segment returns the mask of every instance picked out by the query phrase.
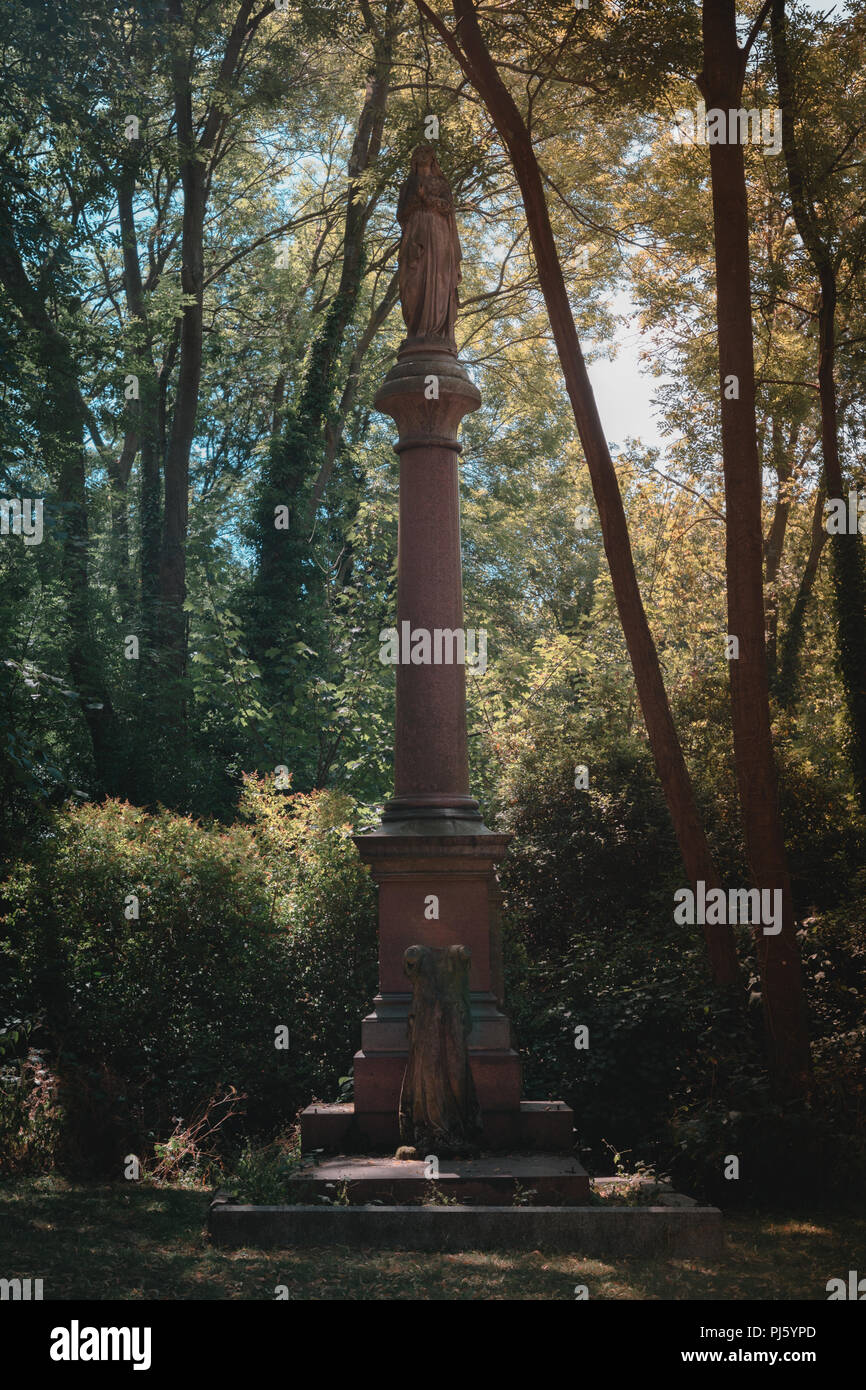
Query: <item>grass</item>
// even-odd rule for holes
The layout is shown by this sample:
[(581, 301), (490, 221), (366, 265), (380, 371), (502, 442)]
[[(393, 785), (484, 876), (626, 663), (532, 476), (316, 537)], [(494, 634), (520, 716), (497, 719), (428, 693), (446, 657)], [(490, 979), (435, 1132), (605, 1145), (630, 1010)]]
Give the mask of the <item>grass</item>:
[(164, 1185), (71, 1183), (55, 1176), (0, 1183), (0, 1277), (43, 1278), (45, 1299), (272, 1300), (277, 1285), (285, 1285), (292, 1299), (341, 1300), (573, 1300), (575, 1284), (586, 1283), (591, 1299), (764, 1300), (826, 1300), (826, 1281), (856, 1268), (866, 1274), (866, 1219), (844, 1215), (735, 1214), (726, 1218), (728, 1249), (717, 1263), (691, 1259), (643, 1259), (589, 1260), (570, 1255), (468, 1251), (458, 1254), (362, 1251), (336, 1247), (272, 1252), (215, 1250), (205, 1239), (208, 1193)]

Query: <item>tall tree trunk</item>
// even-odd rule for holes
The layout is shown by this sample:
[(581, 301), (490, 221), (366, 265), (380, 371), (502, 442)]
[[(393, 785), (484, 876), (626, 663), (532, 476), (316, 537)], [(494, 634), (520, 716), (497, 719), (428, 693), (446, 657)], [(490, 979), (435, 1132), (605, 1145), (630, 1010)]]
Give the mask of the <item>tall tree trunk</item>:
[[(454, 0), (458, 41), (422, 0), (415, 3), (444, 39), (485, 104), (510, 157), (521, 191), (539, 277), (559, 358), (594, 491), (613, 588), (650, 743), (688, 877), (718, 887), (719, 881), (672, 717), (657, 654), (639, 590), (619, 486), (584, 361), (550, 221), (543, 183), (529, 131), (487, 48), (472, 0)], [(703, 928), (712, 975), (718, 985), (730, 986), (740, 979), (736, 948), (730, 925)]]
[(344, 387), (337, 409), (325, 424), (324, 457), (312, 488), (308, 510), (308, 522), (313, 522), (331, 476), (344, 434), (346, 422), (356, 398), (361, 378), (361, 369), (364, 358), (375, 336), (388, 317), (398, 298), (399, 290), (399, 274), (395, 271), (380, 301), (374, 308), (352, 354)]
[(80, 389), (74, 354), (68, 339), (58, 330), (42, 298), (31, 283), (15, 242), (13, 228), (4, 221), (0, 229), (0, 281), (34, 339), (34, 355), (44, 387), (37, 425), (46, 458), (57, 479), (57, 497), (62, 516), (63, 582), (64, 605), (68, 624), (67, 657), (70, 676), (80, 698), (83, 717), (90, 736), (97, 780), (106, 791), (114, 792), (118, 773), (116, 722), (93, 629), (89, 580), (89, 551), (84, 434), (88, 413)]
[(143, 370), (139, 370), (138, 439), (141, 451), (139, 520), (142, 636), (142, 654), (145, 664), (150, 664), (157, 639), (157, 618), (162, 515), (159, 440), (159, 384), (154, 359), (138, 250), (138, 242), (134, 211), (134, 169), (130, 167), (123, 171), (117, 185), (118, 208), (124, 271), (124, 288), (129, 314), (135, 325), (134, 341), (136, 365), (143, 364)]
[(792, 709), (799, 694), (800, 660), (805, 633), (805, 617), (817, 575), (822, 551), (829, 538), (824, 523), (825, 490), (822, 484), (817, 488), (813, 504), (809, 551), (796, 596), (789, 615), (782, 642), (776, 687), (776, 694), (782, 709)]
[[(806, 1089), (810, 1062), (800, 963), (778, 795), (770, 720), (764, 608), (761, 468), (757, 440), (747, 197), (743, 146), (737, 141), (709, 145), (714, 219), (719, 365), (726, 509), (726, 566), (729, 633), (739, 640), (739, 656), (729, 662), (734, 754), (748, 861), (753, 883), (759, 888), (782, 892), (782, 931), (769, 936), (759, 924), (755, 932), (771, 1071), (781, 1092), (799, 1094)], [(703, 0), (704, 68), (697, 81), (709, 109), (727, 112), (740, 107), (747, 55), (737, 42), (735, 0)]]
[(181, 242), (181, 283), (183, 303), (179, 319), (179, 361), (174, 406), (164, 461), (164, 508), (159, 570), (160, 658), (168, 701), (169, 721), (176, 726), (184, 722), (183, 689), (187, 662), (186, 569), (189, 493), (189, 461), (194, 434), (202, 369), (204, 256), (204, 224), (210, 175), (218, 142), (229, 118), (229, 94), (236, 79), (240, 57), (249, 32), (254, 0), (239, 0), (213, 92), (198, 138), (193, 117), (193, 68), (195, 39), (183, 33), (184, 0), (168, 0), (168, 11), (172, 26), (171, 82), (183, 203)]
[[(796, 99), (788, 46), (784, 0), (774, 0), (771, 24), (772, 43), (782, 117), (782, 145), (795, 224), (815, 270), (820, 289), (818, 382), (821, 417), (824, 477), (828, 499), (845, 499), (838, 440), (838, 415), (835, 374), (837, 284), (836, 267), (830, 247), (821, 233), (812, 195), (808, 189), (796, 131)], [(866, 815), (866, 601), (866, 556), (859, 531), (831, 536), (833, 598), (836, 615), (838, 658), (850, 724), (852, 769), (860, 810)]]
[[(365, 21), (372, 38), (373, 53), (368, 83), (348, 165), (348, 187), (340, 281), (312, 347), (296, 404), (286, 412), (280, 437), (273, 439), (264, 468), (258, 516), (259, 562), (254, 586), (253, 649), (265, 668), (265, 680), (273, 687), (284, 687), (285, 652), (279, 651), (279, 676), (269, 681), (267, 652), (276, 652), (294, 636), (298, 606), (303, 596), (306, 621), (309, 617), (309, 594), (319, 587), (319, 574), (309, 551), (308, 532), (331, 466), (320, 460), (325, 431), (331, 414), (338, 369), (348, 329), (356, 310), (364, 272), (364, 235), (379, 193), (370, 193), (361, 181), (375, 166), (380, 153), (402, 0), (388, 0), (379, 23), (364, 5)], [(275, 507), (288, 507), (288, 526), (275, 529)]]
[(115, 457), (111, 451), (107, 457), (107, 466), (111, 498), (111, 553), (112, 567), (122, 619), (127, 627), (134, 618), (135, 609), (129, 547), (128, 483), (139, 441), (137, 432), (127, 429), (120, 456)]
[[(183, 301), (180, 317), (179, 364), (174, 406), (164, 463), (164, 506), (159, 571), (159, 640), (162, 675), (167, 684), (171, 722), (182, 719), (181, 683), (186, 673), (187, 634), (184, 607), (186, 595), (186, 545), (188, 525), (189, 459), (194, 434), (202, 366), (203, 324), (203, 233), (205, 209), (206, 167), (197, 147), (192, 114), (192, 54), (186, 51), (175, 53), (172, 64), (174, 111), (183, 200), (181, 244), (181, 286)], [(182, 0), (170, 0), (169, 8), (173, 19), (182, 19)]]
[[(102, 787), (110, 794), (117, 789), (118, 768), (115, 757), (115, 722), (112, 704), (105, 685), (101, 661), (93, 633), (89, 583), (89, 548), (83, 415), (80, 409), (75, 410), (75, 393), (64, 387), (56, 358), (52, 355), (44, 364), (47, 375), (54, 372), (54, 384), (45, 413), (53, 419), (54, 442), (59, 456), (58, 498), (63, 516), (63, 583), (67, 621), (69, 626), (68, 655), (70, 674), (81, 699), (84, 718), (90, 734), (97, 777)], [(73, 436), (80, 428), (80, 438)]]
[(776, 675), (777, 661), (779, 605), (777, 583), (791, 506), (789, 487), (792, 474), (792, 455), (798, 430), (793, 430), (793, 439), (787, 441), (782, 438), (781, 424), (774, 418), (771, 424), (771, 449), (777, 480), (777, 496), (771, 524), (764, 546), (765, 580), (767, 595), (767, 657), (769, 678), (772, 683)]

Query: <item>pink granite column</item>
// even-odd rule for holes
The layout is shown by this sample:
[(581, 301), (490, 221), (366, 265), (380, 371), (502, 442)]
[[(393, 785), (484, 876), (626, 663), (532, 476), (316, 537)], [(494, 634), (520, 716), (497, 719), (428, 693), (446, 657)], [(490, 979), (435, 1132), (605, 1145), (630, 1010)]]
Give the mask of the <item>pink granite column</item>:
[[(465, 701), (465, 667), (457, 659), (460, 649), (457, 639), (446, 634), (440, 649), (441, 663), (435, 664), (435, 632), (463, 633), (457, 428), (464, 415), (480, 407), (480, 395), (454, 354), (422, 342), (404, 344), (397, 361), (376, 398), (375, 407), (394, 418), (400, 434), (395, 449), (400, 456), (397, 624), (401, 659), (396, 669), (395, 796), (386, 806), (384, 821), (447, 817), (479, 819), (477, 803), (469, 794)], [(411, 652), (411, 633), (429, 633), (429, 651), (416, 642), (416, 654), (429, 660), (405, 663)]]

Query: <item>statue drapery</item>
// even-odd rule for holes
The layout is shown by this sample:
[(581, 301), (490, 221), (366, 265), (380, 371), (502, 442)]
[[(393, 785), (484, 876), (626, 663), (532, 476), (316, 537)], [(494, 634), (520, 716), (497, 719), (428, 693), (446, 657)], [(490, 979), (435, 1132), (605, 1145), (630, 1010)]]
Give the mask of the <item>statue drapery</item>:
[(462, 257), (450, 185), (442, 173), (432, 146), (420, 145), (413, 154), (410, 174), (400, 190), (397, 214), (402, 233), (399, 255), (399, 282), (402, 313), (410, 340), (435, 340), (456, 353), (454, 330), (458, 306), (457, 287), (461, 279), (460, 264)]

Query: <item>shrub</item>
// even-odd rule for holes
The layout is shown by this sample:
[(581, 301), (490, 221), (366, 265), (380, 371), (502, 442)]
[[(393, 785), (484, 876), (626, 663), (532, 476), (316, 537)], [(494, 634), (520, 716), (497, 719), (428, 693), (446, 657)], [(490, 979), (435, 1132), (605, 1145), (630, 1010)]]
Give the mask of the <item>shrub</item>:
[(57, 1159), (63, 1118), (59, 1105), (57, 1080), (39, 1053), (31, 1048), (25, 1056), (0, 1063), (0, 1171), (3, 1175), (40, 1173), (53, 1167)]
[[(227, 828), (209, 827), (163, 810), (153, 815), (116, 800), (59, 812), (28, 861), (16, 864), (3, 887), (0, 951), (5, 975), (0, 1012), (40, 1014), (39, 1043), (52, 1058), (67, 1138), (68, 1166), (117, 1172), (124, 1152), (140, 1153), (166, 1137), (212, 1093), (234, 1087), (247, 1096), (246, 1124), (250, 1132), (273, 1133), (317, 1092), (333, 1093), (358, 1040), (359, 1021), (375, 989), (376, 944), (373, 891), (350, 838), (351, 802), (328, 792), (280, 796), (259, 779), (246, 780), (242, 822)], [(288, 1028), (289, 1049), (275, 1048), (276, 1026)]]
[[(574, 1107), (580, 1145), (597, 1173), (609, 1169), (604, 1142), (673, 1176), (688, 1189), (717, 1201), (801, 1198), (804, 1184), (816, 1198), (842, 1193), (866, 1175), (866, 1109), (863, 1104), (866, 1051), (866, 937), (863, 926), (866, 883), (852, 871), (862, 824), (831, 831), (831, 809), (809, 766), (787, 749), (783, 785), (800, 904), (820, 903), (800, 932), (815, 1072), (809, 1103), (784, 1103), (773, 1096), (767, 1079), (761, 999), (750, 930), (736, 929), (748, 994), (733, 1002), (719, 998), (710, 983), (700, 934), (672, 924), (673, 889), (684, 884), (682, 868), (647, 750), (625, 735), (600, 734), (587, 727), (569, 742), (546, 734), (524, 741), (503, 782), (498, 826), (516, 833), (503, 870), (507, 1008), (525, 1059), (525, 1092), (532, 1098), (559, 1097)], [(731, 805), (713, 796), (719, 765), (705, 764), (700, 795), (718, 811), (713, 830), (728, 881), (736, 881), (736, 826), (730, 821)], [(574, 790), (573, 769), (578, 761), (590, 765), (590, 790)], [(727, 1154), (741, 1156), (740, 1181), (723, 1178)], [(814, 873), (812, 843), (818, 845), (834, 872)], [(589, 1028), (589, 1049), (575, 1049), (576, 1025)]]
[(291, 1195), (287, 1180), (303, 1168), (300, 1151), (299, 1132), (296, 1128), (286, 1136), (278, 1136), (267, 1144), (259, 1146), (246, 1143), (233, 1166), (231, 1174), (225, 1181), (225, 1189), (241, 1201), (262, 1205), (277, 1205), (289, 1202)]

